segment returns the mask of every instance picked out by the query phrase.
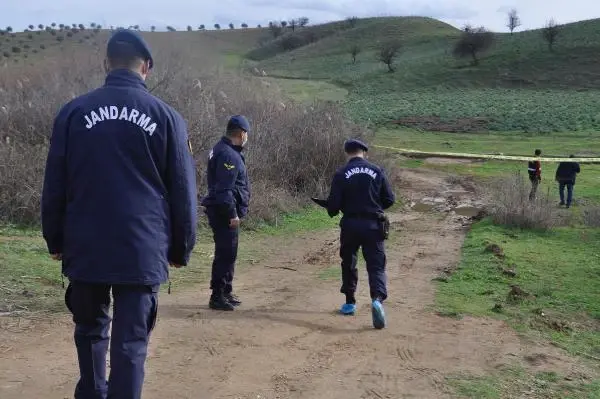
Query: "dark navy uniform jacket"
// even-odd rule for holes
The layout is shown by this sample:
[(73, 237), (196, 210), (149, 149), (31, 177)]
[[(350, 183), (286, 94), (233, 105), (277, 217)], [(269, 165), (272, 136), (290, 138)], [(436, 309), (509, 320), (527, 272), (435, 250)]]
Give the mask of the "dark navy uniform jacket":
[(209, 157), (207, 174), (208, 194), (202, 201), (201, 205), (215, 208), (219, 214), (225, 218), (232, 219), (236, 217), (242, 218), (247, 215), (250, 198), (250, 185), (245, 164), (245, 159), (242, 153), (242, 147), (233, 145), (229, 138), (223, 137), (213, 148), (209, 153)]
[(327, 201), (327, 209), (330, 216), (336, 216), (341, 210), (344, 219), (364, 219), (372, 221), (373, 228), (377, 228), (376, 215), (391, 207), (396, 200), (390, 184), (383, 171), (377, 166), (360, 157), (356, 157), (349, 160), (347, 164), (338, 170), (334, 176), (329, 197)]
[(186, 266), (195, 243), (197, 219), (197, 194), (194, 164), (188, 139), (185, 121), (175, 110), (149, 93), (143, 80), (135, 73), (124, 70), (115, 70), (108, 75), (104, 86), (69, 102), (60, 111), (55, 120), (47, 162), (42, 198), (42, 215), (43, 233), (50, 253), (63, 253), (63, 273), (71, 279), (86, 282), (112, 284), (136, 284), (153, 285), (163, 283), (168, 279), (168, 262)]
[(566, 183), (575, 184), (577, 175), (580, 171), (580, 165), (576, 162), (560, 162), (556, 172), (556, 180)]

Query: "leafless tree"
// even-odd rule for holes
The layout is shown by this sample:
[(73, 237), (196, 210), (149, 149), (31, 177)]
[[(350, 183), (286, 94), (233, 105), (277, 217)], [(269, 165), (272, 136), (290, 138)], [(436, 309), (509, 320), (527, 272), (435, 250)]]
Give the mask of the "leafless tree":
[(378, 55), (378, 59), (388, 67), (388, 72), (392, 73), (395, 72), (394, 61), (397, 56), (399, 52), (401, 47), (399, 43), (389, 43), (382, 46), (380, 50)]
[(543, 38), (548, 43), (549, 51), (553, 51), (557, 38), (560, 32), (559, 26), (554, 19), (550, 19), (542, 30)]
[(356, 63), (356, 59), (361, 50), (359, 46), (355, 44), (350, 49), (350, 53), (352, 57), (353, 63), (354, 64)]
[(493, 44), (495, 40), (494, 34), (483, 27), (472, 28), (465, 30), (461, 37), (455, 46), (453, 52), (455, 56), (460, 58), (471, 57), (473, 65), (478, 65), (479, 61), (478, 54), (479, 54), (489, 49)]
[(513, 34), (514, 30), (520, 26), (521, 26), (521, 22), (520, 18), (516, 9), (512, 9), (508, 12), (507, 27), (509, 28), (511, 35)]

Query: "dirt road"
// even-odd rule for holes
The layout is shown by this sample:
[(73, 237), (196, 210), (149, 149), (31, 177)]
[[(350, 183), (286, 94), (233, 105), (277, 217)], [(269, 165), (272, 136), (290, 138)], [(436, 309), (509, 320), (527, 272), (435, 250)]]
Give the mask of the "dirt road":
[[(371, 325), (366, 273), (361, 269), (358, 300), (359, 312), (355, 317), (341, 317), (335, 313), (343, 300), (337, 279), (318, 279), (319, 272), (339, 263), (337, 255), (337, 231), (278, 238), (262, 244), (269, 253), (266, 261), (244, 269), (236, 278), (237, 288), (245, 304), (235, 312), (217, 313), (207, 309), (208, 293), (204, 286), (161, 296), (158, 323), (151, 342), (144, 395), (146, 399), (207, 398), (288, 398), (341, 399), (376, 398), (451, 398), (444, 377), (458, 373), (483, 375), (503, 364), (521, 362), (528, 355), (544, 352), (546, 361), (534, 367), (565, 371), (578, 367), (556, 348), (524, 342), (505, 324), (497, 320), (468, 318), (460, 320), (439, 316), (431, 309), (434, 299), (434, 279), (442, 270), (456, 266), (467, 226), (459, 217), (434, 212), (422, 213), (404, 210), (393, 215), (393, 237), (387, 242), (388, 258), (389, 298), (385, 305), (389, 325), (383, 330), (374, 330)], [(65, 317), (58, 320), (0, 330), (4, 350), (0, 350), (0, 399), (40, 398), (59, 399), (72, 397), (77, 371), (70, 319)], [(473, 195), (458, 186), (447, 183), (442, 176), (406, 171), (403, 181), (410, 182), (400, 192), (414, 202), (425, 197), (452, 197), (459, 202)]]

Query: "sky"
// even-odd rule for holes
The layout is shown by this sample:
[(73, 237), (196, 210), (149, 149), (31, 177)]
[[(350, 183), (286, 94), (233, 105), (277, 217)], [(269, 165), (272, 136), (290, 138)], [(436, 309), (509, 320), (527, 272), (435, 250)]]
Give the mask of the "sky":
[(596, 0), (379, 0), (103, 0), (97, 1), (75, 0), (0, 0), (0, 28), (11, 26), (15, 30), (23, 30), (30, 24), (49, 24), (53, 22), (66, 24), (81, 23), (88, 25), (93, 22), (106, 26), (124, 26), (139, 25), (143, 28), (154, 25), (160, 28), (170, 25), (182, 31), (189, 25), (196, 28), (201, 24), (211, 27), (216, 23), (226, 26), (231, 22), (238, 26), (243, 22), (252, 27), (258, 24), (267, 25), (270, 20), (285, 20), (305, 16), (313, 23), (344, 19), (350, 16), (402, 16), (413, 15), (434, 17), (458, 27), (468, 24), (485, 27), (494, 31), (506, 31), (506, 12), (512, 8), (518, 9), (522, 22), (521, 29), (532, 29), (541, 27), (552, 17), (559, 23), (567, 23), (585, 19), (600, 18), (600, 1)]

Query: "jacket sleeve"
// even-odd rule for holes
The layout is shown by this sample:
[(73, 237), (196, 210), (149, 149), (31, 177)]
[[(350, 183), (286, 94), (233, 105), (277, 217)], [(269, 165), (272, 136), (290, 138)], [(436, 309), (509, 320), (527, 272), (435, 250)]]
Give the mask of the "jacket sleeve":
[(330, 217), (334, 217), (338, 215), (341, 210), (343, 202), (343, 185), (342, 174), (336, 173), (332, 181), (330, 192), (327, 202), (327, 210)]
[(218, 205), (228, 216), (231, 219), (238, 217), (236, 207), (235, 190), (235, 186), (241, 165), (240, 163), (223, 151), (214, 162), (215, 174), (215, 189), (214, 187), (216, 201)]
[(581, 170), (580, 167), (579, 163), (575, 163), (575, 173), (580, 173)]
[(395, 202), (395, 195), (391, 187), (391, 185), (384, 171), (382, 169), (381, 174), (382, 182), (381, 189), (380, 198), (382, 206), (384, 210), (390, 208)]
[(538, 160), (535, 161), (536, 170), (535, 172), (536, 176), (541, 178), (541, 162)]
[(45, 240), (50, 254), (61, 254), (63, 251), (64, 222), (67, 198), (66, 175), (66, 157), (67, 141), (69, 125), (69, 111), (67, 105), (60, 110), (56, 117), (53, 125), (53, 129), (50, 140), (50, 145), (47, 158), (41, 198), (41, 215), (43, 236)]
[(197, 193), (195, 165), (187, 132), (186, 124), (180, 115), (175, 114), (170, 128), (168, 132), (167, 159), (167, 187), (169, 199), (171, 234), (171, 239), (168, 257), (169, 261), (175, 264), (185, 266), (187, 265), (196, 241), (197, 217)]

